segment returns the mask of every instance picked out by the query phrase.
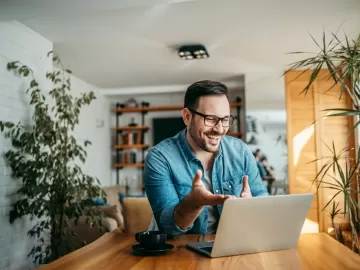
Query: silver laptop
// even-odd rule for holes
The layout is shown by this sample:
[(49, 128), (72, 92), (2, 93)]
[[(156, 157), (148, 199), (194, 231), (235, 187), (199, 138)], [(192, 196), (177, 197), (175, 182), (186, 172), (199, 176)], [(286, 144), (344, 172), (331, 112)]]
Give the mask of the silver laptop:
[(227, 199), (224, 203), (222, 212), (219, 222), (215, 240), (207, 242), (197, 242), (185, 244), (187, 248), (195, 251), (210, 257), (219, 257), (262, 252), (288, 249), (295, 248), (307, 215), (315, 194), (292, 194), (290, 195), (282, 195), (246, 198)]

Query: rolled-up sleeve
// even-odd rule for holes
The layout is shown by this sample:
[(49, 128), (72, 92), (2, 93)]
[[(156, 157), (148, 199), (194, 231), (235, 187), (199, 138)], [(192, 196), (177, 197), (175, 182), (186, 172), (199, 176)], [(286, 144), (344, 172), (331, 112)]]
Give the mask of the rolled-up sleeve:
[(249, 149), (246, 149), (245, 151), (246, 169), (246, 173), (248, 177), (249, 185), (251, 190), (252, 196), (269, 196), (270, 194), (268, 193), (263, 181), (260, 175), (258, 166), (257, 165), (256, 161), (253, 155)]
[(144, 167), (144, 184), (146, 193), (157, 223), (159, 230), (172, 235), (178, 235), (186, 232), (192, 228), (192, 226), (184, 230), (180, 229), (175, 222), (174, 217), (174, 211), (179, 202), (179, 198), (173, 183), (171, 176), (171, 169), (161, 152), (152, 147), (146, 155)]

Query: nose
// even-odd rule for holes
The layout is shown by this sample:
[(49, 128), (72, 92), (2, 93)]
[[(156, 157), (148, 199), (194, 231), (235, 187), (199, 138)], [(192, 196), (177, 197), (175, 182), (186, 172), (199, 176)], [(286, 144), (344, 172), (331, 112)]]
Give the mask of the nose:
[(217, 124), (213, 127), (213, 130), (221, 134), (222, 133), (224, 132), (224, 128), (222, 124), (222, 122), (220, 119)]

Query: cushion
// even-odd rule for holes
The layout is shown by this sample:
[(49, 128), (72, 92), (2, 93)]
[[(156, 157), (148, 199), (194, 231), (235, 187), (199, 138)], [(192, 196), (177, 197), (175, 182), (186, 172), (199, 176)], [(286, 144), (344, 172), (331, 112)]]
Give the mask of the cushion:
[(109, 232), (115, 231), (118, 227), (118, 224), (116, 224), (116, 220), (112, 219), (114, 218), (109, 218), (105, 217), (102, 221), (103, 225), (107, 230)]
[(134, 233), (143, 231), (147, 231), (151, 221), (153, 213), (149, 202), (146, 197), (141, 198), (133, 197), (125, 197), (122, 202), (123, 208), (123, 212), (125, 223), (125, 231), (128, 233)]
[(96, 197), (94, 200), (95, 205), (98, 206), (109, 205), (111, 204), (107, 203), (105, 205), (104, 199), (100, 197)]
[(122, 205), (120, 204), (119, 195), (117, 194), (121, 193), (125, 193), (125, 187), (120, 185), (113, 185), (115, 186), (111, 186), (102, 188), (105, 192), (107, 196), (107, 202), (108, 204), (113, 206), (114, 205), (118, 206), (120, 213), (120, 218), (121, 222), (119, 225), (120, 228), (124, 229), (124, 219), (122, 213)]
[(123, 224), (123, 216), (122, 216), (118, 206), (116, 205), (110, 205), (112, 206), (106, 205), (102, 205), (104, 206), (98, 206), (98, 208), (97, 209), (101, 211), (105, 214), (105, 216), (112, 218), (117, 222), (117, 226), (120, 227), (120, 224)]

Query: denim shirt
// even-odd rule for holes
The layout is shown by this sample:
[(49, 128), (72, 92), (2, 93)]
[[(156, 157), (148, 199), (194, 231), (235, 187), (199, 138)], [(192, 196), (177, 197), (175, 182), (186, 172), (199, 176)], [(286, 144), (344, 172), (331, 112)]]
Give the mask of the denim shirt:
[[(188, 228), (184, 230), (177, 226), (174, 220), (174, 208), (191, 192), (192, 186), (192, 181), (198, 169), (202, 171), (204, 177), (204, 169), (199, 159), (197, 159), (186, 138), (186, 128), (173, 137), (166, 139), (148, 150), (145, 160), (144, 179), (145, 190), (154, 214), (155, 219), (159, 230), (171, 235), (177, 235), (185, 233), (206, 234), (208, 219), (208, 210), (205, 206), (193, 224)], [(252, 196), (268, 196), (269, 194), (260, 176), (254, 156), (242, 140), (229, 136), (224, 136), (221, 140), (218, 152), (213, 163), (212, 178), (213, 194), (229, 194), (239, 197), (242, 189), (243, 176), (247, 175)], [(221, 215), (222, 205), (217, 205), (218, 214)]]

